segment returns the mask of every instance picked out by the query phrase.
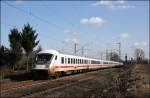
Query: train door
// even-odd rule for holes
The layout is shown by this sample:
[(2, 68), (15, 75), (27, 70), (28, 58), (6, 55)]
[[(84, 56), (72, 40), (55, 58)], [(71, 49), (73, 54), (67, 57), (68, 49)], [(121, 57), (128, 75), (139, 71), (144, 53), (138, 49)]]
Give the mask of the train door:
[(55, 74), (55, 67), (57, 63), (57, 60), (58, 56), (56, 55), (54, 55), (52, 61), (50, 65), (50, 74)]

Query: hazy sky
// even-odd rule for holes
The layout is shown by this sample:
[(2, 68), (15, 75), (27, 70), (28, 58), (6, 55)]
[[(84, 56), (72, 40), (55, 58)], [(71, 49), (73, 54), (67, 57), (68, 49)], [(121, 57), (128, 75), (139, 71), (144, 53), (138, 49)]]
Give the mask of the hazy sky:
[[(39, 35), (38, 34), (38, 39), (40, 39), (40, 44), (42, 48), (51, 49), (56, 49), (62, 51), (62, 52), (73, 53), (74, 43), (78, 43), (77, 48), (80, 49), (83, 45), (85, 49), (85, 56), (100, 57), (101, 53), (104, 56), (106, 48), (110, 50), (117, 51), (114, 49), (118, 49), (118, 45), (113, 43), (121, 42), (122, 52), (122, 58), (126, 53), (130, 56), (133, 56), (133, 50), (136, 48), (142, 48), (146, 52), (146, 56), (148, 56), (149, 40), (149, 1), (126, 1), (122, 0), (116, 1), (72, 1), (43, 1), (26, 1), (18, 0), (16, 1), (1, 1), (1, 41), (2, 45), (9, 47), (8, 35), (13, 27), (17, 27), (21, 31), (25, 23), (30, 23)], [(80, 56), (81, 51), (77, 52)]]

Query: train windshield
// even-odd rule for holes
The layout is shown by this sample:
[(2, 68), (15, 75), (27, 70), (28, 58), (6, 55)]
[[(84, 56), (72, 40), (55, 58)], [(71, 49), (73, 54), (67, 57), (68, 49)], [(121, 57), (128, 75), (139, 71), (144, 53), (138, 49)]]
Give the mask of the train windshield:
[(53, 56), (52, 54), (47, 54), (43, 53), (45, 54), (38, 54), (36, 57), (35, 63), (38, 64), (50, 64), (51, 60)]

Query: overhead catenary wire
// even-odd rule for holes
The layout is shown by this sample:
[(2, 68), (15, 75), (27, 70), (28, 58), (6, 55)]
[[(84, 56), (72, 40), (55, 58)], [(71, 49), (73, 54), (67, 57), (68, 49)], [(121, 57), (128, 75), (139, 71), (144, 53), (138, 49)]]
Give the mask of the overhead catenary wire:
[[(39, 20), (45, 23), (47, 23), (47, 24), (52, 26), (62, 31), (66, 30), (65, 29), (65, 28), (56, 24), (52, 22), (47, 21), (47, 20), (40, 17), (34, 14), (33, 12), (24, 10), (23, 8), (16, 7), (16, 6), (7, 2), (2, 2), (5, 4), (8, 6), (9, 6), (19, 11), (31, 16), (34, 17), (34, 18)], [(76, 25), (75, 25), (71, 22), (68, 23), (71, 24), (72, 27), (78, 27)], [(63, 18), (64, 18), (64, 17), (63, 16)], [(78, 28), (78, 29), (79, 29), (80, 28)], [(81, 32), (81, 29), (80, 30)], [(55, 40), (56, 40), (56, 39), (55, 38)]]
[(64, 31), (64, 27), (59, 26), (56, 24), (48, 21), (36, 15), (32, 12), (29, 12), (21, 8), (19, 8), (7, 2), (2, 2), (9, 6), (18, 10), (31, 16), (39, 20), (52, 26), (62, 31), (63, 29)]
[[(7, 2), (2, 2), (5, 4), (8, 6), (9, 6), (21, 12), (31, 16), (34, 17), (34, 18), (39, 20), (45, 23), (47, 23), (47, 24), (52, 26), (62, 31), (64, 31), (65, 28), (57, 25), (58, 24), (55, 24), (44, 19), (38, 16), (31, 12), (25, 10), (21, 8), (19, 8)], [(9, 26), (11, 26), (10, 24)], [(55, 38), (54, 40), (56, 40)], [(14, 27), (14, 26), (13, 25), (13, 27)], [(58, 41), (58, 40), (57, 39), (57, 41)], [(60, 41), (60, 40), (59, 39), (59, 41)]]
[[(61, 16), (61, 18), (59, 18), (59, 19), (63, 18), (65, 20), (67, 19), (68, 20), (68, 18), (64, 17), (62, 14), (59, 13), (56, 13), (51, 9), (51, 13), (50, 13), (51, 15), (55, 15), (55, 16)], [(65, 21), (65, 22), (68, 22), (74, 28), (78, 29), (79, 32), (84, 32), (79, 27), (77, 27), (77, 25), (74, 24), (73, 22), (70, 21)], [(79, 45), (78, 43), (74, 42), (74, 54), (76, 55), (77, 52), (77, 45)], [(44, 4), (44, 7), (48, 8), (49, 7)], [(82, 50), (82, 56), (85, 49), (84, 50)], [(75, 32), (71, 30), (72, 33)], [(78, 49), (78, 50), (81, 50), (81, 49)], [(51, 13), (52, 13), (52, 14)]]
[[(31, 12), (25, 10), (21, 8), (19, 8), (7, 2), (2, 2), (5, 4), (8, 6), (9, 6), (21, 12), (31, 16), (36, 19), (42, 22), (52, 26), (56, 28), (58, 29), (56, 30), (64, 31), (64, 28), (60, 26), (58, 26), (58, 25), (48, 21), (38, 16)], [(60, 41), (60, 40), (53, 39), (53, 40)], [(9, 26), (11, 26), (10, 24)], [(14, 25), (13, 27), (15, 27)]]

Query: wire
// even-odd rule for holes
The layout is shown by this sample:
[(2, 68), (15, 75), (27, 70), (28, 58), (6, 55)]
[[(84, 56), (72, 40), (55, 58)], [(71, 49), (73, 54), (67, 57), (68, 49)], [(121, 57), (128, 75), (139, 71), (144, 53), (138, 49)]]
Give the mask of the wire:
[(57, 28), (58, 29), (62, 30), (60, 31), (64, 30), (64, 28), (59, 26), (58, 25), (53, 23), (41, 18), (41, 17), (38, 16), (31, 12), (29, 12), (23, 9), (17, 7), (13, 5), (8, 3), (9, 2), (2, 2), (9, 6), (16, 9), (29, 15), (39, 20), (52, 26)]

